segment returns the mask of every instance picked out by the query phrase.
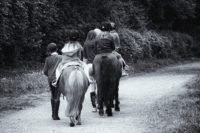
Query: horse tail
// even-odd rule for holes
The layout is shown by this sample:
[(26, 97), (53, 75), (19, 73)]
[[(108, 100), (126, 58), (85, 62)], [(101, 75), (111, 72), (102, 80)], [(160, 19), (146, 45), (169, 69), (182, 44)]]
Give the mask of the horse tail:
[(101, 80), (100, 83), (101, 89), (100, 94), (101, 92), (100, 97), (104, 100), (102, 101), (107, 102), (109, 100), (113, 93), (112, 81), (113, 69), (114, 69), (112, 65), (112, 60), (108, 58), (110, 57), (106, 56), (103, 56), (101, 57), (100, 70), (101, 70), (100, 79)]
[(66, 111), (66, 115), (69, 116), (78, 116), (82, 109), (82, 104), (84, 100), (84, 96), (87, 89), (87, 84), (88, 86), (87, 79), (87, 78), (82, 70), (81, 71), (79, 67), (78, 69), (72, 70), (69, 75), (68, 82), (68, 86), (66, 86), (68, 90), (69, 90), (66, 99), (67, 97), (68, 105)]
[(70, 73), (68, 83), (69, 83), (69, 87), (74, 89), (77, 90), (80, 88), (83, 88), (84, 84), (84, 81), (83, 76), (81, 72), (82, 71), (75, 69), (77, 70), (74, 70)]

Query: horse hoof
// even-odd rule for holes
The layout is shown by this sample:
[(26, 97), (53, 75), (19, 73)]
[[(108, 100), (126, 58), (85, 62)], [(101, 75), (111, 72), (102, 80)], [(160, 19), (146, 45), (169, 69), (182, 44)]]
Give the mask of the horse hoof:
[(112, 116), (112, 110), (106, 110), (107, 116)]
[(120, 108), (119, 107), (115, 107), (115, 111), (120, 111)]
[(74, 127), (76, 125), (74, 123), (70, 123), (70, 127)]
[(77, 125), (82, 125), (82, 123), (80, 122), (78, 122)]
[(112, 113), (113, 112), (109, 112), (108, 111), (107, 116), (113, 116)]
[(104, 115), (104, 111), (103, 110), (99, 110), (99, 115), (102, 116)]

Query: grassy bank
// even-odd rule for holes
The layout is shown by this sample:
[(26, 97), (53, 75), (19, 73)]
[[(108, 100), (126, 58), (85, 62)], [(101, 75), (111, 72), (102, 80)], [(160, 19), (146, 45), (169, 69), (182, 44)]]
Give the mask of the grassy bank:
[(156, 59), (142, 60), (138, 60), (137, 63), (132, 64), (128, 64), (130, 67), (129, 74), (132, 75), (144, 73), (147, 73), (155, 71), (161, 68), (173, 65), (176, 65), (189, 63), (197, 61), (200, 61), (200, 59), (196, 58), (180, 59), (182, 58), (178, 59), (173, 59), (167, 58), (169, 59)]
[(0, 85), (0, 95), (5, 96), (18, 96), (23, 94), (32, 93), (37, 94), (42, 92), (48, 89), (47, 79), (41, 71), (39, 72), (33, 72), (35, 71), (27, 73), (24, 74), (19, 72), (20, 73), (13, 75), (15, 76), (6, 76), (0, 79), (1, 84)]
[(158, 101), (153, 107), (153, 111), (150, 116), (149, 120), (150, 124), (150, 131), (154, 133), (199, 133), (200, 131), (200, 75), (198, 75), (195, 80), (191, 83), (189, 83), (185, 86), (187, 89), (187, 93), (178, 96), (174, 96), (169, 98), (163, 98)]
[(29, 106), (33, 106), (34, 101), (42, 98), (40, 95), (50, 89), (48, 87), (47, 79), (44, 75), (41, 70), (30, 70), (26, 69), (24, 70), (20, 69), (6, 70), (1, 69), (0, 80), (0, 111), (11, 110), (19, 110), (24, 108), (25, 107)]

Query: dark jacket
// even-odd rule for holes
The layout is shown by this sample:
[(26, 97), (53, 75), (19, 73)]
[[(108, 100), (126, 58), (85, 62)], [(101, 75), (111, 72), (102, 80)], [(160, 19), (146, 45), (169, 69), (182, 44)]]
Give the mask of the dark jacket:
[(115, 46), (113, 37), (109, 34), (111, 33), (104, 33), (106, 34), (102, 34), (102, 36), (101, 36), (96, 40), (95, 47), (95, 52), (96, 54), (107, 53), (111, 53), (114, 49), (115, 51)]
[(44, 74), (48, 77), (49, 84), (50, 83), (56, 79), (55, 73), (56, 71), (56, 69), (58, 65), (61, 61), (62, 60), (62, 56), (60, 55), (52, 55), (48, 57), (47, 57), (45, 61), (45, 64), (43, 70)]
[(86, 41), (84, 44), (84, 55), (87, 60), (87, 63), (93, 63), (93, 62), (95, 55), (95, 40), (91, 41)]

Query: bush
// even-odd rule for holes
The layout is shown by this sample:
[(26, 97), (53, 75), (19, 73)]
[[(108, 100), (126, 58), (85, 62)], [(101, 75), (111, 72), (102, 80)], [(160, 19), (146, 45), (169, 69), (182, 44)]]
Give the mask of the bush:
[(190, 35), (176, 32), (162, 31), (163, 32), (149, 31), (139, 32), (128, 29), (119, 29), (119, 33), (121, 44), (121, 53), (125, 60), (130, 63), (135, 62), (138, 60), (149, 59), (154, 58), (158, 59), (169, 58), (175, 59), (180, 58), (185, 58), (193, 56), (195, 56), (194, 49), (198, 45), (194, 45), (193, 40), (193, 39)]
[(142, 47), (138, 44), (141, 40), (140, 39), (140, 34), (131, 30), (125, 29), (120, 29), (119, 32), (121, 47), (121, 53), (123, 57), (124, 57), (127, 62), (134, 62), (139, 58), (141, 58), (142, 54)]
[(196, 53), (192, 52), (192, 50), (195, 45), (193, 41), (193, 39), (190, 35), (182, 33), (177, 32), (167, 31), (168, 32), (164, 32), (163, 35), (167, 36), (169, 41), (171, 41), (172, 46), (171, 53), (171, 57), (174, 57), (179, 56), (181, 58), (185, 58), (189, 57), (194, 56), (194, 54)]
[[(143, 37), (145, 41), (146, 45), (148, 45), (151, 56), (152, 57), (160, 59), (161, 58), (167, 58), (169, 55), (170, 50), (169, 52), (170, 48), (171, 50), (171, 43), (168, 38), (154, 31), (148, 31), (143, 33)], [(144, 51), (145, 53), (148, 51)]]
[(1, 78), (0, 83), (0, 90), (1, 94), (5, 94), (3, 95), (10, 94), (17, 95), (24, 94), (28, 92), (37, 93), (35, 94), (40, 93), (46, 91), (48, 89), (48, 85), (47, 80), (43, 73), (41, 72), (31, 72), (33, 73), (23, 74), (17, 74), (14, 76)]

